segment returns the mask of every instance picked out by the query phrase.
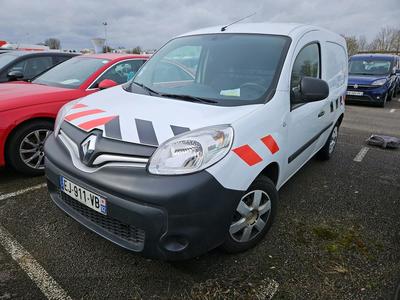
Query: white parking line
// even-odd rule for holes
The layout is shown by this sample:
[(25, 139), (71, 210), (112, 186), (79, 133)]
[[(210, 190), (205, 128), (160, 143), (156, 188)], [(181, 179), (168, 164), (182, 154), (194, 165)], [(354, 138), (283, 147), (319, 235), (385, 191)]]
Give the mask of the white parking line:
[(390, 109), (390, 113), (394, 113), (396, 110), (397, 109)]
[(363, 147), (355, 157), (354, 160), (356, 162), (361, 162), (367, 153), (369, 149), (368, 147)]
[(48, 299), (64, 299), (71, 300), (71, 299), (66, 292), (46, 271), (32, 256), (32, 255), (25, 250), (22, 245), (20, 245), (4, 227), (0, 225), (0, 243), (11, 256), (26, 273), (41, 291)]
[(42, 183), (44, 184), (40, 184), (30, 187), (14, 192), (6, 194), (0, 195), (0, 201), (3, 200), (17, 196), (25, 193), (28, 192), (46, 187), (46, 183)]

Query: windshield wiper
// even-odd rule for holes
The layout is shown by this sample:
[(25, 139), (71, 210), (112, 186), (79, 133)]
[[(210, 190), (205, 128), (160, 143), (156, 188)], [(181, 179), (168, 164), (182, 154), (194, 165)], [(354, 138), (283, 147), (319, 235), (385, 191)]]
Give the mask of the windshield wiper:
[(138, 83), (133, 81), (134, 84), (140, 87), (145, 90), (150, 94), (148, 95), (153, 94), (160, 96), (163, 96), (160, 93), (152, 89), (141, 83)]
[(177, 94), (169, 94), (161, 93), (160, 96), (165, 97), (173, 98), (182, 100), (186, 101), (204, 103), (209, 103), (207, 104), (213, 103), (217, 103), (219, 102), (211, 99), (210, 99), (199, 97), (189, 95)]

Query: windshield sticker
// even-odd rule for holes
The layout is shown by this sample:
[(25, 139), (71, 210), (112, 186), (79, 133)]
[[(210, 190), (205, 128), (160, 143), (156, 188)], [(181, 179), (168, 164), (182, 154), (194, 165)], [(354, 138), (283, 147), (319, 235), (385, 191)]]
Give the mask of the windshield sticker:
[(104, 64), (108, 63), (108, 60), (103, 60), (102, 63)]
[(240, 88), (236, 88), (238, 89), (222, 90), (221, 89), (220, 95), (223, 96), (236, 97), (240, 97)]

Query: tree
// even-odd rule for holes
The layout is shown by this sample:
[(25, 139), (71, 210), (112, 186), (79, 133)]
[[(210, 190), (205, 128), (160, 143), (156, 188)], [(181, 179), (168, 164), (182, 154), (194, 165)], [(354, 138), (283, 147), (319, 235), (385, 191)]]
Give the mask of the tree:
[(109, 53), (113, 51), (113, 50), (110, 46), (106, 45), (103, 47), (103, 53)]
[(55, 38), (49, 38), (45, 40), (44, 44), (50, 48), (51, 49), (61, 49), (61, 44), (59, 39)]
[(357, 39), (355, 36), (343, 36), (345, 39), (347, 44), (348, 54), (350, 56), (351, 56), (358, 53), (359, 49), (359, 47)]
[(132, 49), (132, 54), (141, 54), (142, 52), (142, 48), (140, 46), (136, 46), (136, 47)]
[(388, 26), (383, 28), (382, 28), (370, 45), (370, 50), (379, 51), (395, 51), (395, 47), (396, 31), (398, 31), (394, 28)]
[(359, 36), (357, 41), (358, 45), (359, 51), (366, 51), (368, 46), (368, 44), (365, 36), (364, 35), (360, 35), (362, 36)]

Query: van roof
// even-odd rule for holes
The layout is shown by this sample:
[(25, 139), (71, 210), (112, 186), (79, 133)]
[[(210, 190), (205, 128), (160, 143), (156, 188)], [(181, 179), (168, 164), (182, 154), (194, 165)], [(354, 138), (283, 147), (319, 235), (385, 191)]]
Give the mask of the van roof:
[(355, 58), (355, 59), (360, 58), (378, 58), (389, 59), (393, 59), (397, 57), (398, 56), (393, 54), (377, 53), (365, 53), (361, 54), (356, 54), (350, 57), (350, 59)]
[[(238, 23), (228, 26), (224, 33), (248, 33), (269, 34), (278, 35), (291, 36), (300, 31), (300, 32), (316, 29), (322, 29), (322, 28), (309, 25), (294, 23)], [(182, 36), (202, 34), (221, 33), (221, 28), (227, 24), (218, 26), (205, 28), (197, 30), (181, 35)]]

